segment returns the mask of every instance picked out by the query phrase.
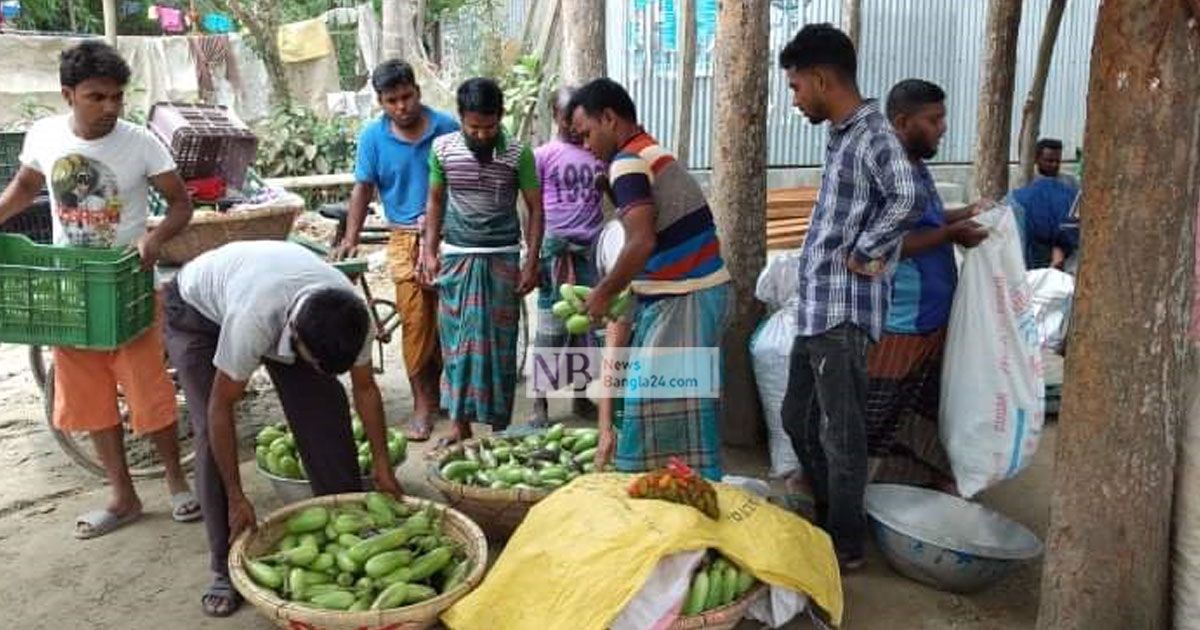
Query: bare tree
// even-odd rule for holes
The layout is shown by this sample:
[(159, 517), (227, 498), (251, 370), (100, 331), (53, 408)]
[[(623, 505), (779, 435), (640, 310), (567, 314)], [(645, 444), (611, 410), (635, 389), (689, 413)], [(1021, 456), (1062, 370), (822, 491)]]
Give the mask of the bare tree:
[(719, 11), (716, 37), (715, 82), (715, 119), (712, 193), (711, 197), (722, 247), (722, 254), (733, 278), (732, 315), (721, 347), (726, 369), (722, 390), (722, 432), (726, 442), (739, 445), (751, 445), (761, 442), (763, 428), (760, 406), (749, 357), (748, 340), (761, 314), (761, 306), (754, 298), (755, 280), (766, 260), (766, 104), (768, 99), (769, 39), (769, 0), (744, 0), (740, 2), (721, 2)]
[(1040, 41), (1032, 85), (1023, 107), (1021, 128), (1019, 136), (1019, 152), (1022, 177), (1025, 182), (1031, 181), (1033, 176), (1036, 143), (1039, 137), (1048, 75), (1067, 0), (1052, 0), (1048, 10)]
[(262, 59), (266, 68), (273, 92), (274, 101), (287, 102), (291, 100), (290, 90), (283, 63), (276, 42), (276, 36), (282, 20), (280, 3), (272, 0), (214, 0), (214, 4), (220, 9), (229, 13), (249, 32), (251, 47)]
[(678, 161), (686, 167), (689, 163), (690, 157), (691, 131), (693, 119), (693, 108), (697, 53), (696, 28), (696, 9), (694, 0), (676, 0), (676, 8), (678, 15), (678, 40), (677, 108), (676, 124), (674, 132), (674, 152)]
[(383, 59), (403, 59), (411, 65), (422, 90), (422, 100), (427, 104), (442, 109), (453, 109), (454, 99), (452, 91), (441, 79), (426, 53), (422, 38), (424, 31), (424, 2), (420, 0), (384, 0), (382, 8), (382, 35), (381, 50)]
[(561, 73), (564, 83), (572, 85), (581, 85), (589, 81), (606, 75), (605, 14), (605, 2), (601, 0), (565, 0), (562, 4), (562, 26), (564, 39), (561, 54)]
[(1009, 155), (1011, 143), (1011, 122), (1015, 83), (1016, 52), (1022, 4), (1022, 0), (989, 0), (985, 36), (981, 86), (979, 94), (977, 137), (975, 152), (975, 192), (978, 197), (1000, 198), (1007, 192)]
[(1038, 628), (1044, 630), (1164, 629), (1169, 627), (1169, 548), (1178, 427), (1187, 412), (1192, 362), (1186, 339), (1192, 296), (1195, 216), (1200, 194), (1200, 74), (1196, 67), (1200, 30), (1185, 3), (1150, 0), (1105, 0), (1100, 9), (1093, 49), (1085, 141), (1089, 167), (1082, 198), (1082, 256), (1067, 366)]

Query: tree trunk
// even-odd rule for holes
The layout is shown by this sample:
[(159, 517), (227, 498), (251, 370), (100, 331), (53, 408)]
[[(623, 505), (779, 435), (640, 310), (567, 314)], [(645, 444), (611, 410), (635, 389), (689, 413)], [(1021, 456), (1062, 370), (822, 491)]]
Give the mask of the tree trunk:
[(579, 86), (599, 77), (606, 76), (605, 5), (604, 0), (568, 0), (562, 3), (562, 25), (564, 41), (562, 50), (561, 71), (563, 82), (568, 85)]
[(711, 198), (722, 247), (722, 254), (732, 276), (731, 319), (726, 330), (722, 348), (726, 370), (723, 383), (721, 429), (726, 443), (742, 446), (761, 444), (764, 426), (748, 348), (748, 340), (761, 315), (761, 306), (754, 296), (755, 281), (766, 260), (766, 122), (770, 60), (769, 41), (769, 0), (745, 0), (720, 3), (716, 36), (715, 83), (715, 128)]
[(238, 22), (244, 26), (250, 35), (251, 48), (262, 58), (270, 80), (275, 102), (288, 103), (291, 99), (290, 91), (283, 62), (279, 53), (276, 38), (281, 19), (279, 5), (271, 0), (251, 0), (245, 4), (239, 0), (216, 0), (217, 7), (233, 15)]
[(1033, 179), (1036, 143), (1039, 137), (1043, 110), (1043, 105), (1049, 71), (1067, 0), (1052, 0), (1042, 32), (1032, 84), (1022, 111), (1022, 121), (1019, 139), (1019, 151), (1022, 180), (1027, 183)]
[(1038, 628), (1044, 630), (1168, 629), (1171, 519), (1175, 469), (1177, 429), (1187, 411), (1190, 360), (1186, 336), (1192, 293), (1194, 221), (1200, 194), (1200, 74), (1197, 70), (1200, 29), (1188, 16), (1187, 3), (1152, 0), (1106, 0), (1100, 7), (1093, 50), (1085, 140), (1088, 169), (1082, 200), (1082, 259), (1074, 309), (1057, 456)]
[(1008, 169), (1011, 140), (1011, 122), (1014, 94), (1016, 54), (1022, 2), (1018, 0), (989, 0), (987, 17), (977, 126), (978, 134), (975, 150), (975, 192), (977, 197), (1002, 198), (1008, 189)]
[(118, 21), (116, 0), (103, 0), (102, 6), (103, 10), (103, 19), (105, 35), (108, 44), (115, 47), (117, 43), (117, 25)]
[(421, 89), (423, 103), (442, 110), (453, 110), (455, 103), (454, 93), (440, 78), (427, 53), (422, 39), (423, 19), (424, 3), (419, 0), (383, 0), (381, 32), (382, 37), (381, 50), (383, 60), (402, 59), (413, 67), (415, 77)]
[(677, 95), (678, 113), (675, 120), (674, 138), (675, 142), (674, 151), (677, 160), (686, 167), (689, 165), (692, 121), (697, 52), (696, 31), (696, 9), (694, 0), (676, 0), (676, 9), (678, 13), (678, 54)]
[(402, 41), (404, 36), (403, 19), (403, 10), (402, 6), (406, 0), (383, 0), (382, 5), (381, 28), (381, 51), (383, 60), (402, 59), (403, 50)]
[(861, 28), (861, 8), (862, 0), (842, 0), (842, 29), (854, 44), (856, 50), (860, 48)]

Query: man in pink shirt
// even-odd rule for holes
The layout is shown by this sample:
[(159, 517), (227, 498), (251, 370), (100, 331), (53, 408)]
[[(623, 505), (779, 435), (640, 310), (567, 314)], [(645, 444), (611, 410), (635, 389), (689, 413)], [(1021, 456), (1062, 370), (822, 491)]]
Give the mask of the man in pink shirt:
[[(572, 94), (571, 88), (560, 88), (551, 109), (558, 128), (557, 136), (535, 150), (534, 156), (541, 187), (545, 218), (545, 236), (540, 250), (541, 274), (538, 296), (538, 326), (535, 342), (536, 348), (555, 348), (591, 345), (590, 333), (569, 336), (560, 320), (551, 313), (552, 306), (559, 298), (559, 286), (564, 283), (592, 286), (596, 279), (594, 256), (595, 243), (603, 224), (601, 193), (594, 183), (596, 176), (605, 172), (605, 165), (591, 154), (574, 134), (564, 112)], [(539, 392), (535, 397), (532, 424), (539, 425), (549, 423), (545, 393)], [(574, 412), (581, 414), (591, 414), (591, 406), (587, 398), (576, 398)]]

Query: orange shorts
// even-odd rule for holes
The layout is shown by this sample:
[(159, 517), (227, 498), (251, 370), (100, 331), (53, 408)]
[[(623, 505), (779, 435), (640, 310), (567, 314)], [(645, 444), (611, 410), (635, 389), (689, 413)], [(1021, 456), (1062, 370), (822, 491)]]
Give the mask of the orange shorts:
[(174, 386), (167, 372), (163, 336), (161, 302), (155, 321), (150, 328), (132, 341), (114, 350), (102, 351), (71, 348), (55, 348), (53, 353), (55, 378), (54, 423), (59, 430), (73, 432), (92, 432), (106, 430), (120, 425), (117, 390), (119, 385), (131, 413), (132, 430), (139, 435), (154, 433), (171, 426), (176, 422), (177, 407)]

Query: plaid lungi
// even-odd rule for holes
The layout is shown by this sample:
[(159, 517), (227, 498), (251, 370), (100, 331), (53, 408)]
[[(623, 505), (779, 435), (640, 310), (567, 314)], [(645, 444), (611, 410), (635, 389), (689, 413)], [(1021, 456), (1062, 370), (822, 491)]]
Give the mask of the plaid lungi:
[(570, 335), (565, 328), (565, 323), (552, 313), (553, 304), (562, 299), (558, 288), (565, 283), (590, 287), (595, 285), (597, 277), (594, 260), (594, 244), (582, 244), (548, 234), (542, 244), (539, 263), (540, 269), (537, 305), (538, 309), (537, 326), (535, 337), (535, 348), (558, 349), (570, 347), (591, 347), (598, 345), (595, 333), (590, 332), (580, 335)]
[[(711, 481), (722, 477), (719, 424), (720, 398), (642, 398), (637, 391), (627, 391), (624, 396), (623, 417), (616, 446), (615, 465), (622, 472), (642, 472), (664, 467), (672, 457), (678, 457)], [(729, 283), (683, 295), (662, 297), (640, 306), (635, 320), (630, 361), (646, 360), (647, 350), (664, 347), (719, 347), (727, 319), (729, 306)]]
[(517, 379), (516, 358), (519, 312), (519, 297), (515, 291), (519, 282), (519, 253), (461, 254), (443, 253), (439, 277), (437, 281), (439, 297), (438, 326), (442, 349), (444, 369), (441, 384), (441, 403), (453, 421), (476, 421), (489, 424), (495, 429), (506, 428), (511, 420)]
[(949, 463), (940, 441), (938, 422), (941, 372), (946, 331), (942, 329), (928, 334), (886, 334), (871, 349), (868, 356), (868, 394), (866, 403), (868, 451), (871, 457), (884, 459), (875, 480), (914, 483), (924, 485), (950, 478)]

